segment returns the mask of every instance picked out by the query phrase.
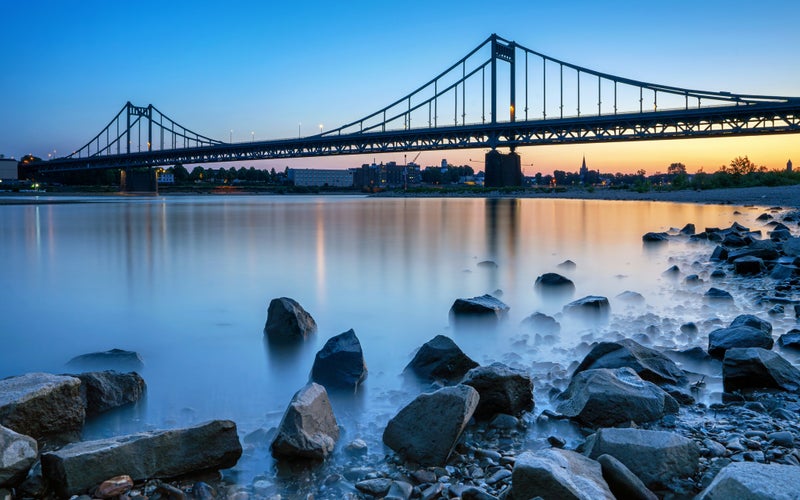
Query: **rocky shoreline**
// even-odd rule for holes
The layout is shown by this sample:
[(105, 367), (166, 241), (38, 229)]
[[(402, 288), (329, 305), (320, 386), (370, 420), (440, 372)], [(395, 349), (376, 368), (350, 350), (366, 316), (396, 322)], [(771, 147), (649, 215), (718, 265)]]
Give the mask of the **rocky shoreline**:
[[(758, 217), (765, 231), (735, 225), (696, 232), (690, 223), (681, 230), (643, 235), (645, 245), (665, 245), (671, 240), (693, 241), (703, 255), (688, 272), (675, 266), (665, 272), (681, 287), (703, 290), (709, 318), (696, 322), (679, 320), (616, 334), (601, 331), (614, 317), (606, 297), (589, 296), (569, 301), (555, 318), (536, 312), (523, 322), (540, 339), (557, 334), (560, 320), (569, 316), (585, 322), (599, 333), (590, 335), (571, 366), (551, 364), (543, 370), (527, 370), (498, 363), (482, 366), (465, 355), (451, 338), (440, 334), (421, 347), (402, 373), (420, 387), (419, 394), (396, 412), (381, 431), (384, 449), (374, 449), (338, 424), (327, 392), (355, 393), (369, 372), (360, 344), (352, 330), (330, 338), (313, 362), (309, 384), (297, 391), (278, 427), (239, 435), (234, 422), (219, 420), (188, 428), (156, 431), (87, 442), (76, 441), (86, 418), (137, 402), (145, 392), (145, 382), (134, 372), (86, 371), (112, 367), (136, 370), (141, 360), (126, 351), (95, 353), (69, 362), (73, 375), (25, 374), (0, 381), (0, 498), (207, 498), (264, 499), (303, 498), (479, 499), (580, 498), (799, 498), (800, 493), (800, 372), (795, 365), (800, 349), (800, 331), (789, 328), (800, 314), (800, 239), (793, 235), (800, 213), (774, 207)], [(271, 301), (264, 333), (272, 343), (301, 343), (316, 332), (316, 322), (296, 301), (284, 297)], [(451, 323), (491, 328), (504, 319), (508, 308), (496, 295), (457, 299), (451, 310)], [(265, 453), (276, 456), (276, 470), (258, 476), (249, 484), (237, 484), (214, 471), (234, 466), (241, 456)], [(571, 297), (575, 285), (565, 276), (547, 272), (534, 285), (538, 293)], [(638, 303), (643, 297), (631, 291), (616, 300)], [(677, 335), (694, 348), (669, 349)], [(731, 292), (747, 301), (733, 308)], [(535, 406), (534, 399), (549, 401), (545, 409)], [(720, 319), (728, 314), (736, 316), (728, 323)]]

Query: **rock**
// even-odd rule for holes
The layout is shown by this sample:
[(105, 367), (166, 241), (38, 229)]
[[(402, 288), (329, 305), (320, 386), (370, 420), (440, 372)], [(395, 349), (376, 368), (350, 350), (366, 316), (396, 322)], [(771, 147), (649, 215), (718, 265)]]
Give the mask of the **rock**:
[(658, 497), (648, 489), (636, 475), (621, 462), (609, 454), (603, 454), (596, 459), (600, 463), (603, 476), (612, 492), (616, 498), (635, 500), (658, 500)]
[(486, 260), (484, 261), (478, 262), (477, 265), (478, 267), (494, 269), (498, 268), (498, 264), (495, 262), (491, 260)]
[(572, 270), (576, 268), (576, 264), (573, 261), (569, 260), (565, 260), (557, 265), (556, 267), (563, 269)]
[(513, 499), (518, 500), (527, 500), (539, 497), (546, 499), (581, 500), (615, 499), (602, 476), (600, 464), (572, 451), (551, 448), (532, 452), (524, 452), (517, 457), (512, 474)]
[(354, 456), (365, 455), (368, 450), (368, 445), (363, 439), (357, 438), (349, 443), (345, 448), (347, 453)]
[(615, 342), (601, 342), (595, 345), (575, 370), (573, 375), (589, 369), (604, 368), (614, 369), (624, 367), (632, 368), (641, 378), (659, 385), (668, 384), (677, 384), (685, 382), (686, 374), (673, 361), (657, 351), (643, 346), (631, 339), (625, 339)]
[(706, 299), (714, 301), (733, 301), (733, 297), (729, 292), (713, 287), (712, 287), (703, 295)]
[(726, 275), (725, 271), (721, 269), (715, 269), (715, 270), (711, 272), (709, 276), (713, 279), (720, 279), (725, 277)]
[(326, 389), (341, 388), (355, 390), (358, 386), (367, 376), (367, 368), (360, 343), (353, 329), (330, 338), (316, 356), (311, 373), (311, 380), (328, 388)]
[(695, 225), (691, 223), (687, 223), (680, 231), (681, 234), (688, 235), (694, 235), (696, 231)]
[(763, 213), (757, 217), (756, 220), (761, 221), (765, 221), (773, 219), (773, 218), (770, 214), (766, 213)]
[(642, 304), (645, 302), (645, 298), (640, 293), (632, 291), (624, 291), (616, 296), (615, 298), (623, 302), (630, 304)]
[(639, 423), (657, 420), (669, 413), (677, 413), (679, 406), (675, 399), (653, 383), (644, 381), (630, 368), (612, 369), (595, 369), (583, 371), (573, 376), (567, 389), (558, 396), (557, 411), (563, 415), (575, 419), (584, 424), (596, 427), (611, 426), (632, 421)]
[(610, 313), (610, 306), (607, 298), (600, 296), (587, 296), (574, 301), (564, 306), (563, 311), (566, 314), (579, 316), (591, 320), (602, 320), (607, 319)]
[(726, 351), (723, 362), (723, 384), (726, 391), (730, 392), (737, 389), (777, 388), (786, 391), (795, 392), (800, 391), (800, 371), (778, 354), (772, 351), (759, 348), (732, 348)]
[(792, 257), (796, 257), (800, 256), (800, 238), (792, 237), (782, 243), (782, 252), (787, 256)]
[[(44, 498), (45, 496), (46, 485), (42, 474), (41, 466), (41, 462), (37, 460), (28, 472), (27, 476), (21, 484), (16, 487), (16, 492), (19, 497), (30, 498)], [(0, 500), (2, 500), (3, 496), (0, 496)]]
[(680, 270), (678, 266), (677, 265), (673, 265), (662, 273), (662, 275), (670, 277), (674, 277), (680, 274)]
[(390, 478), (375, 478), (373, 479), (367, 479), (360, 481), (355, 484), (356, 489), (363, 493), (370, 495), (377, 498), (383, 498), (388, 492), (393, 482)]
[(339, 437), (339, 428), (336, 420), (325, 388), (321, 385), (312, 382), (295, 393), (278, 427), (277, 433), (272, 443), (272, 454), (277, 458), (323, 459), (331, 453)]
[(622, 463), (632, 472), (649, 488), (665, 488), (671, 480), (690, 477), (697, 471), (700, 457), (700, 449), (695, 442), (676, 433), (629, 428), (603, 428), (588, 438), (583, 453), (594, 460), (605, 454), (611, 455)]
[(537, 333), (550, 334), (556, 334), (560, 332), (560, 325), (556, 319), (540, 312), (536, 312), (525, 318), (521, 323), (521, 325)]
[(755, 275), (760, 274), (766, 270), (763, 260), (757, 257), (751, 256), (747, 256), (736, 259), (733, 263), (735, 273), (743, 275)]
[(120, 475), (104, 481), (100, 484), (94, 494), (94, 497), (104, 499), (113, 498), (126, 493), (132, 488), (134, 484), (132, 478), (127, 475)]
[(546, 273), (536, 278), (534, 288), (542, 292), (552, 291), (567, 292), (572, 293), (575, 289), (574, 283), (569, 279), (557, 273)]
[(780, 431), (776, 432), (770, 433), (767, 437), (770, 442), (775, 445), (790, 448), (794, 447), (794, 437), (792, 433), (788, 431)]
[(473, 387), (478, 391), (480, 398), (475, 414), (476, 418), (488, 418), (498, 413), (503, 413), (518, 416), (526, 411), (530, 411), (534, 408), (533, 393), (533, 383), (529, 375), (519, 370), (513, 369), (501, 363), (494, 363), (488, 366), (482, 366), (471, 369), (465, 376), (461, 383)]
[(489, 424), (489, 428), (502, 429), (513, 429), (519, 427), (519, 419), (511, 415), (503, 413), (497, 413), (492, 419)]
[(679, 330), (684, 334), (692, 336), (697, 335), (699, 331), (695, 323), (693, 322), (689, 322), (681, 325)]
[(771, 335), (773, 328), (770, 322), (749, 314), (738, 315), (730, 324), (729, 327), (735, 327), (746, 326), (759, 329), (765, 333)]
[(38, 453), (38, 448), (36, 440), (28, 436), (20, 434), (12, 430), (0, 425), (0, 488), (5, 487), (14, 487), (24, 480), (29, 470), (37, 459)]
[(144, 367), (144, 363), (140, 355), (133, 351), (129, 351), (115, 348), (107, 351), (84, 354), (73, 358), (67, 363), (67, 367), (83, 371), (91, 371), (114, 370), (123, 372), (136, 371), (141, 371)]
[(407, 500), (411, 498), (413, 489), (413, 486), (407, 482), (394, 480), (384, 498), (384, 500)]
[(451, 307), (449, 314), (451, 322), (457, 325), (473, 320), (488, 321), (491, 325), (506, 317), (509, 308), (506, 304), (491, 295), (486, 294), (482, 296), (469, 298), (460, 298), (455, 301)]
[(668, 234), (664, 232), (648, 232), (642, 236), (643, 242), (648, 243), (655, 243), (664, 242), (668, 241)]
[(124, 474), (129, 476), (136, 482), (152, 478), (170, 478), (197, 471), (229, 468), (235, 465), (243, 452), (238, 438), (235, 423), (227, 420), (216, 420), (188, 428), (149, 432), (99, 440), (74, 443), (57, 450), (43, 454), (41, 458), (43, 474), (59, 496), (66, 497), (86, 491), (109, 478)]
[(78, 378), (41, 373), (31, 373), (0, 380), (0, 424), (18, 432), (36, 439), (68, 433), (79, 433), (83, 426), (85, 415), (84, 403), (80, 396), (80, 382)]
[(498, 497), (495, 496), (488, 493), (484, 490), (480, 488), (473, 486), (468, 486), (462, 490), (461, 495), (461, 500), (498, 500)]
[(755, 240), (746, 247), (730, 250), (727, 260), (731, 263), (743, 257), (756, 257), (763, 260), (774, 260), (778, 258), (780, 254), (778, 252), (776, 243), (770, 240)]
[(796, 350), (800, 349), (800, 330), (796, 329), (791, 329), (786, 333), (781, 335), (778, 340), (778, 345), (783, 348), (788, 349), (794, 349)]
[(115, 408), (138, 401), (144, 395), (146, 388), (145, 383), (141, 376), (135, 372), (125, 373), (120, 373), (113, 371), (105, 371), (101, 372), (88, 372), (74, 375), (81, 380), (81, 394), (86, 402), (86, 416), (94, 416)]
[(725, 351), (732, 348), (761, 347), (759, 348), (771, 349), (774, 343), (772, 336), (761, 329), (748, 326), (730, 326), (732, 327), (718, 329), (709, 333), (708, 348), (709, 355), (718, 359), (722, 359), (725, 355)]
[(443, 380), (451, 383), (459, 381), (471, 369), (479, 364), (468, 357), (450, 338), (442, 335), (437, 335), (419, 349), (412, 360), (405, 368), (403, 373), (413, 375), (422, 380), (427, 381)]
[(421, 394), (398, 412), (388, 423), (383, 435), (383, 442), (406, 460), (411, 460), (425, 466), (441, 466), (445, 464), (460, 435), (477, 407), (479, 399), (478, 392), (470, 386), (459, 385), (444, 388), (429, 394)]
[(778, 264), (773, 267), (770, 273), (770, 278), (778, 280), (782, 280), (790, 278), (795, 275), (798, 271), (797, 267), (793, 265), (782, 264)]
[(696, 499), (701, 500), (723, 500), (736, 499), (759, 500), (796, 500), (798, 496), (798, 485), (800, 485), (800, 467), (780, 464), (764, 464), (752, 462), (734, 462), (723, 468), (717, 475), (708, 487), (704, 489)]
[(317, 326), (315, 321), (311, 315), (297, 302), (290, 298), (282, 297), (280, 298), (272, 299), (268, 307), (267, 321), (265, 325), (264, 332), (269, 338), (275, 341), (295, 341), (304, 339), (313, 334), (317, 331)]

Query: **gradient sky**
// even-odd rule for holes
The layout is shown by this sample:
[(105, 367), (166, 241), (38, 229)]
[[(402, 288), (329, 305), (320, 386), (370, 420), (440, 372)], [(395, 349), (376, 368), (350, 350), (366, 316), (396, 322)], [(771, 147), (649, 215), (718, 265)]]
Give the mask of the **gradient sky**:
[[(152, 104), (181, 124), (216, 139), (242, 141), (275, 139), (317, 133), (322, 123), (326, 130), (376, 111), (424, 83), (471, 50), (493, 32), (552, 57), (624, 77), (689, 88), (759, 94), (800, 96), (800, 1), (546, 2), (426, 1), (272, 2), (41, 1), (5, 2), (0, 39), (0, 154), (16, 157), (29, 153), (45, 158), (77, 149), (102, 129), (128, 100), (138, 105)], [(589, 167), (603, 171), (665, 171), (670, 162), (684, 162), (690, 170), (712, 171), (740, 155), (771, 168), (783, 168), (790, 157), (800, 166), (800, 133), (760, 138), (702, 139), (521, 148), (526, 174), (556, 169), (577, 170), (584, 154)], [(373, 159), (342, 155), (330, 158), (270, 161), (253, 164), (262, 168), (304, 167), (347, 168)], [(443, 157), (456, 164), (482, 158), (483, 151), (422, 152), (418, 164), (438, 164)], [(377, 161), (403, 161), (402, 153), (377, 157)]]

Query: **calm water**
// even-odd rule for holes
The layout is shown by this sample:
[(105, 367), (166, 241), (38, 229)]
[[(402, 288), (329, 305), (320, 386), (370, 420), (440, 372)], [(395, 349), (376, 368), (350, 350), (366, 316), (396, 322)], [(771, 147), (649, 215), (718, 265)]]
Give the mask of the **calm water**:
[[(64, 362), (79, 354), (117, 348), (139, 351), (146, 362), (147, 402), (86, 428), (89, 437), (188, 424), (214, 418), (235, 419), (242, 434), (276, 425), (292, 394), (306, 382), (315, 353), (329, 337), (352, 328), (361, 339), (370, 373), (358, 395), (334, 400), (337, 417), (346, 429), (343, 442), (362, 436), (376, 452), (385, 421), (414, 395), (398, 377), (415, 349), (438, 333), (450, 334), (477, 362), (503, 361), (534, 371), (540, 362), (568, 363), (578, 359), (574, 346), (606, 335), (643, 333), (647, 325), (657, 324), (662, 334), (654, 343), (667, 346), (683, 343), (674, 336), (680, 324), (710, 316), (698, 298), (706, 288), (690, 292), (660, 274), (675, 262), (688, 274), (695, 259), (705, 261), (712, 247), (673, 241), (654, 250), (642, 246), (641, 234), (685, 225), (728, 227), (734, 220), (751, 225), (760, 211), (742, 209), (743, 215), (734, 215), (734, 207), (660, 203), (522, 199), (378, 199), (355, 197), (208, 196), (156, 198), (99, 198), (87, 203), (29, 206), (0, 206), (1, 321), (0, 378), (32, 371), (65, 372)], [(566, 325), (555, 345), (540, 343), (518, 323), (536, 310), (556, 315), (566, 301), (544, 302), (533, 290), (534, 279), (568, 258), (578, 265), (573, 271), (559, 271), (576, 281), (576, 298), (591, 294), (610, 297), (614, 318), (603, 330)], [(262, 332), (270, 299), (281, 296), (296, 298), (316, 319), (320, 332), (297, 352), (277, 352), (265, 344)], [(498, 291), (511, 308), (509, 320), (495, 331), (461, 333), (448, 327), (448, 310), (455, 299)], [(613, 299), (626, 289), (643, 293), (647, 304), (632, 309)], [(241, 474), (262, 472), (268, 464), (244, 462)], [(495, 261), (498, 267), (477, 266), (483, 260)], [(537, 391), (537, 404), (547, 397)], [(268, 463), (267, 453), (255, 454)]]

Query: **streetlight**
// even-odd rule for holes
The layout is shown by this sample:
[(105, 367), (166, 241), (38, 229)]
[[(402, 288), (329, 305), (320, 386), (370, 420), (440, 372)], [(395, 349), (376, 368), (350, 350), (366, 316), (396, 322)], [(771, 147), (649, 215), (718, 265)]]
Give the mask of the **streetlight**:
[(298, 126), (298, 137), (300, 138), (302, 137), (301, 130), (301, 124), (299, 121)]
[(320, 123), (319, 126), (320, 134), (322, 134), (323, 130), (323, 124)]
[(251, 131), (251, 142), (254, 142), (254, 131)]
[(229, 139), (229, 143), (232, 143), (232, 139), (233, 129), (231, 129), (230, 132)]

